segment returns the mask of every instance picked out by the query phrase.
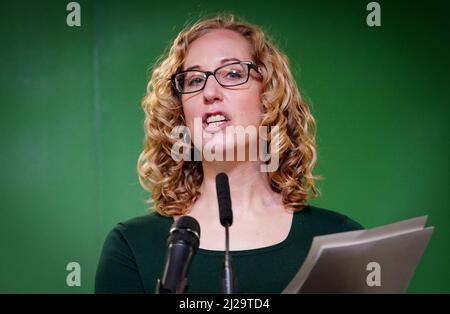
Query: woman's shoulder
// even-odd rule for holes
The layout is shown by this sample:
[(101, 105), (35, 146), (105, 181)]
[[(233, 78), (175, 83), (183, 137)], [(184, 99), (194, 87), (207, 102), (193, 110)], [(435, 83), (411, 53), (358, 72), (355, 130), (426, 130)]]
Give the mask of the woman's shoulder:
[(310, 225), (312, 228), (322, 230), (328, 232), (340, 232), (347, 231), (365, 229), (361, 224), (347, 216), (337, 211), (318, 207), (311, 205), (307, 205), (303, 210), (299, 212), (299, 216), (301, 223)]
[(126, 256), (125, 260), (135, 259), (149, 251), (165, 250), (170, 227), (173, 222), (172, 218), (168, 217), (164, 217), (155, 212), (127, 220), (119, 223), (114, 226), (106, 236), (103, 246), (103, 254), (106, 256)]
[(150, 213), (145, 215), (133, 218), (117, 224), (112, 228), (106, 237), (103, 246), (96, 274), (96, 292), (101, 293), (121, 293), (133, 291), (139, 293), (149, 292), (153, 289), (147, 282), (143, 282), (142, 278), (153, 278), (155, 276), (153, 270), (159, 269), (159, 265), (163, 265), (164, 253), (166, 250), (166, 243), (168, 234), (172, 219), (164, 217), (156, 213)]
[(125, 221), (119, 223), (113, 228), (112, 232), (118, 232), (126, 238), (133, 238), (137, 237), (140, 238), (145, 235), (157, 235), (161, 234), (166, 237), (167, 237), (170, 225), (173, 223), (173, 219), (170, 217), (166, 217), (162, 216), (155, 211), (141, 216), (135, 217)]

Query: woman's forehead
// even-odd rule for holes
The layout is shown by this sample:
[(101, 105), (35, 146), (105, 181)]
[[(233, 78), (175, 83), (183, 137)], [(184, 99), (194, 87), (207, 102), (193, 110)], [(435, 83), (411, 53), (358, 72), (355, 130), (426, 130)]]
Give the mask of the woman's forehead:
[(198, 38), (189, 45), (183, 66), (184, 69), (198, 66), (202, 68), (220, 65), (223, 59), (230, 59), (234, 58), (240, 60), (249, 60), (251, 57), (251, 47), (247, 39), (235, 31), (221, 29), (211, 31)]

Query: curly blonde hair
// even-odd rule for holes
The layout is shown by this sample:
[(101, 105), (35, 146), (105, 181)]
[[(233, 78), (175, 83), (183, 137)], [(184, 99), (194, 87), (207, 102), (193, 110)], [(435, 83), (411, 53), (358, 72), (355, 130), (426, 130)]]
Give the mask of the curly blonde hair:
[(279, 157), (279, 166), (276, 171), (267, 173), (272, 189), (281, 194), (284, 207), (289, 210), (298, 211), (308, 205), (307, 200), (319, 196), (319, 191), (314, 181), (322, 178), (312, 175), (317, 159), (315, 134), (316, 124), (308, 106), (303, 100), (291, 73), (288, 59), (265, 35), (259, 27), (237, 19), (232, 15), (220, 15), (213, 18), (200, 20), (190, 27), (186, 27), (175, 39), (169, 51), (157, 63), (147, 87), (147, 92), (142, 101), (142, 107), (145, 113), (144, 127), (145, 131), (144, 147), (138, 159), (137, 168), (140, 182), (144, 189), (152, 193), (148, 202), (152, 203), (157, 212), (164, 216), (169, 216), (186, 214), (199, 196), (199, 189), (203, 180), (203, 169), (200, 161), (175, 161), (171, 156), (172, 145), (179, 140), (171, 135), (172, 127), (185, 124), (182, 105), (168, 78), (181, 69), (189, 46), (192, 42), (206, 33), (218, 29), (234, 30), (248, 40), (252, 48), (252, 59), (259, 67), (263, 76), (262, 85), (261, 102), (264, 107), (261, 126), (279, 126), (279, 148), (277, 152)]

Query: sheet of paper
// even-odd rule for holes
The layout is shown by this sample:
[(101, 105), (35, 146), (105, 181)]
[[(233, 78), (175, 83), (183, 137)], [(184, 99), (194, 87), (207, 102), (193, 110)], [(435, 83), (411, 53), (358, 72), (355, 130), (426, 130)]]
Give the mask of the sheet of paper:
[[(316, 237), (313, 241), (310, 251), (302, 266), (296, 275), (282, 293), (401, 293), (405, 292), (433, 232), (432, 226), (423, 230), (427, 217), (423, 216), (371, 229), (346, 232)], [(370, 279), (376, 269), (368, 268), (369, 263), (378, 263), (370, 265), (379, 265), (381, 282), (379, 286), (372, 283)]]

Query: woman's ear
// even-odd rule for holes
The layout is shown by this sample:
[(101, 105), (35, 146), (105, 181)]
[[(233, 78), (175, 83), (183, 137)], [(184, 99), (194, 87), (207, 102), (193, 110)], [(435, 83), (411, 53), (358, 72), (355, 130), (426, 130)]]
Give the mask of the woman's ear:
[(258, 76), (261, 80), (261, 81), (263, 80), (265, 75), (267, 72), (265, 67), (264, 64), (258, 64), (257, 67), (257, 71), (255, 71), (259, 74)]
[[(261, 111), (262, 115), (265, 115), (267, 113), (267, 109), (265, 105), (261, 102)], [(261, 117), (264, 118), (264, 116)]]

